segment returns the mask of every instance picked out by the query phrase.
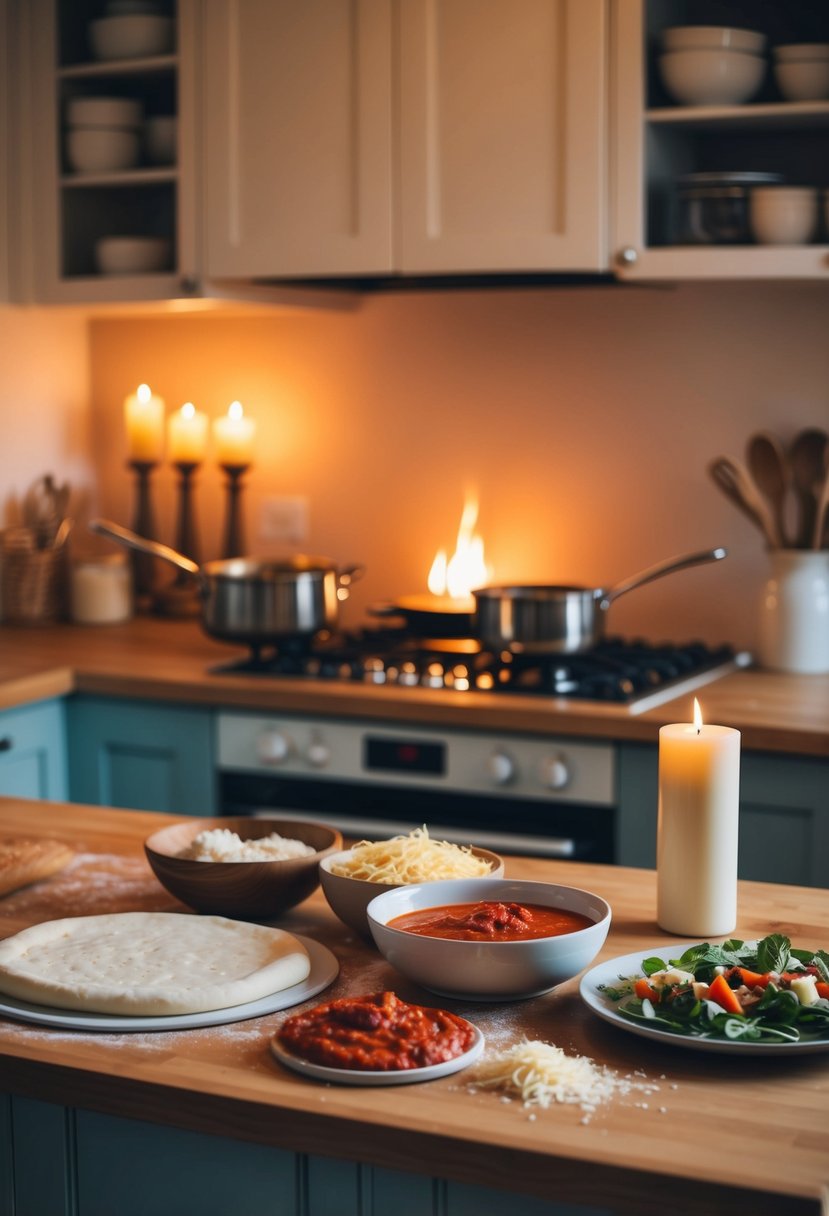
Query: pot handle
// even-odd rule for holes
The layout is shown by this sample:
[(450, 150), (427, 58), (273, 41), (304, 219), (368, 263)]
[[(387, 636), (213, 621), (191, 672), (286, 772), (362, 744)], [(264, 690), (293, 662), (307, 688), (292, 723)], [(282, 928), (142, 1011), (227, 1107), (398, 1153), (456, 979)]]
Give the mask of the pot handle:
[(345, 601), (349, 598), (352, 583), (358, 581), (365, 573), (365, 566), (358, 564), (346, 567), (336, 572), (337, 588), (337, 597), (340, 602)]
[(654, 565), (623, 581), (607, 591), (597, 591), (595, 597), (603, 611), (616, 599), (630, 591), (664, 576), (686, 568), (721, 560), (727, 556), (727, 550), (722, 547), (680, 556)]
[(88, 525), (90, 531), (108, 538), (133, 550), (161, 559), (198, 578), (202, 587), (206, 586), (205, 578), (196, 562), (161, 543), (144, 538), (122, 526), (106, 520), (94, 519)]

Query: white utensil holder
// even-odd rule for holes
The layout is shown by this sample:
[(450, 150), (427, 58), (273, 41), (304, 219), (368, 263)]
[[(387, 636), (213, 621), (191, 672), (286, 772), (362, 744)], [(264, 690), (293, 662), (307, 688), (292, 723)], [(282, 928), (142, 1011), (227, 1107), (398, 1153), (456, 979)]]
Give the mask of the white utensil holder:
[(770, 669), (803, 674), (829, 673), (829, 552), (819, 551), (776, 550), (770, 553), (771, 571), (762, 594), (760, 609), (760, 643), (758, 656), (762, 665)]

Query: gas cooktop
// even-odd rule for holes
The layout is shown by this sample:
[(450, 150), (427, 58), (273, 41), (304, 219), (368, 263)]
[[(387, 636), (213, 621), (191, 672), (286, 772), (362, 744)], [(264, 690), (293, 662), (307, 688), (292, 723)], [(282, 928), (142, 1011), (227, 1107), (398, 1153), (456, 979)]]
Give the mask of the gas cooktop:
[(679, 644), (610, 638), (588, 652), (569, 655), (492, 653), (473, 638), (427, 639), (412, 637), (410, 630), (369, 626), (358, 630), (289, 641), (277, 647), (255, 647), (248, 659), (212, 669), (214, 673), (304, 679), (446, 690), (463, 694), (471, 691), (623, 705), (632, 713), (642, 712), (701, 686), (751, 662), (750, 654), (735, 652), (730, 646), (710, 647), (699, 641)]

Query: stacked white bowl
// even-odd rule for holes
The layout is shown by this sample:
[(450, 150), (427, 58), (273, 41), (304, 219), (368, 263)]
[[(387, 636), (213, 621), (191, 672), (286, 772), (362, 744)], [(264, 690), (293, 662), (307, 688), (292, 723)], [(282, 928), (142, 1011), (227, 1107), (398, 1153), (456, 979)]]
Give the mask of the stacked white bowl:
[(700, 26), (669, 26), (660, 35), (662, 50), (658, 62), (662, 82), (670, 97), (681, 104), (703, 106), (740, 104), (751, 99), (762, 85), (767, 65), (764, 55), (766, 36), (760, 32), (732, 27)]
[(813, 101), (829, 99), (829, 43), (783, 44), (773, 48), (775, 80), (781, 94), (787, 101)]
[(140, 130), (142, 119), (142, 103), (137, 99), (108, 97), (75, 97), (68, 102), (66, 114), (67, 127), (66, 140), (67, 160), (72, 170), (78, 173), (98, 173), (125, 170), (138, 164), (140, 153)]

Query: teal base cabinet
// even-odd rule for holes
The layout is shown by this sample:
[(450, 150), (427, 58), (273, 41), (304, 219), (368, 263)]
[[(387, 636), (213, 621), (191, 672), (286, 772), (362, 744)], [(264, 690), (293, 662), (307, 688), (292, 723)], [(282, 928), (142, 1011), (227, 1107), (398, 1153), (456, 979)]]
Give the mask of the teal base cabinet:
[(178, 814), (215, 815), (217, 804), (212, 714), (210, 709), (82, 695), (70, 698), (67, 707), (69, 798), (74, 802)]
[(0, 712), (0, 794), (15, 797), (63, 801), (67, 800), (67, 771), (65, 737), (64, 706), (62, 700), (48, 700)]
[(404, 1172), (342, 1161), (178, 1129), (0, 1094), (0, 1216), (144, 1216), (170, 1213), (181, 1216), (437, 1216), (612, 1216), (606, 1208), (553, 1202)]
[[(739, 842), (739, 877), (743, 879), (820, 887), (829, 886), (829, 762), (816, 758), (783, 756), (767, 753), (743, 752), (741, 759)], [(619, 783), (618, 861), (621, 865), (655, 868), (658, 794), (658, 750), (651, 746), (624, 745), (620, 748)]]

